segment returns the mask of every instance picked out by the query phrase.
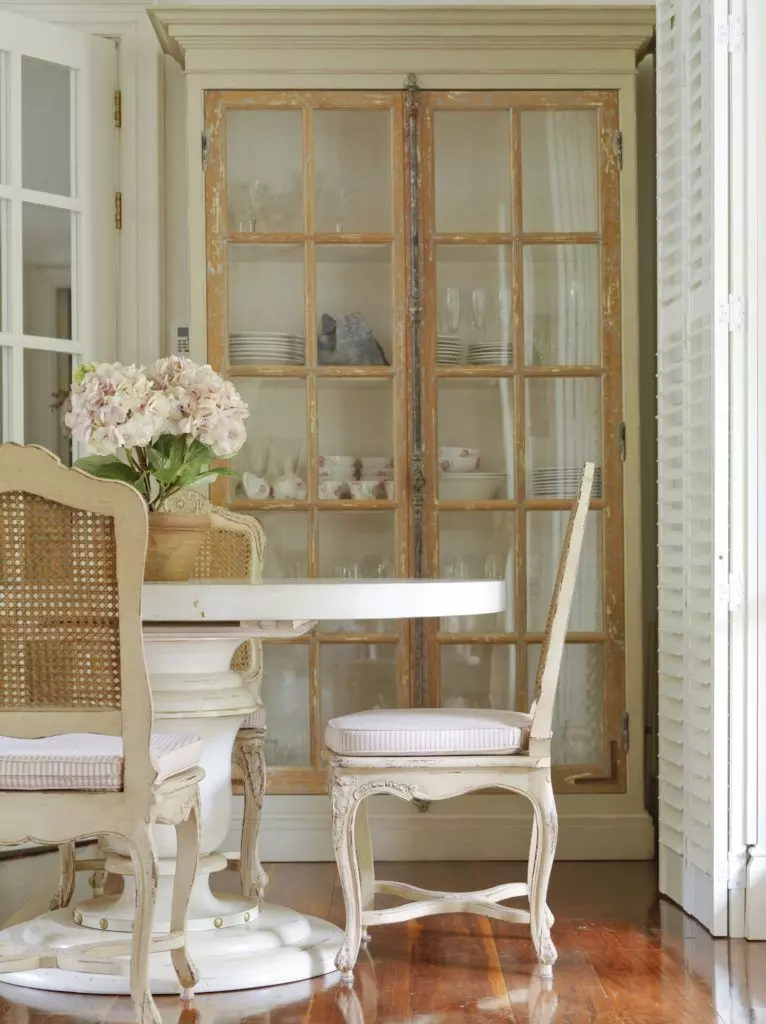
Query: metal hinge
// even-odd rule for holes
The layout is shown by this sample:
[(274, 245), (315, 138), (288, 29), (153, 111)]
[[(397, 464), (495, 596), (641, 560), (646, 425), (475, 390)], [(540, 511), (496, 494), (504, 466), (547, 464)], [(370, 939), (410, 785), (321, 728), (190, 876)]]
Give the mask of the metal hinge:
[(743, 606), (745, 597), (744, 590), (744, 583), (743, 578), (735, 574), (729, 574), (726, 598), (727, 607), (731, 611), (737, 610)]
[(622, 461), (626, 461), (627, 449), (627, 434), (625, 422), (621, 422), (619, 426), (619, 437), (620, 457)]
[(718, 314), (718, 318), (719, 324), (726, 327), (729, 332), (734, 332), (742, 330), (745, 324), (745, 314), (746, 306), (744, 296), (730, 294), (725, 302), (720, 304)]
[(122, 127), (122, 95), (120, 90), (116, 90), (114, 93), (114, 125), (117, 129)]
[(207, 131), (203, 131), (201, 134), (201, 161), (203, 170), (206, 169), (209, 144), (209, 136)]
[(717, 33), (717, 40), (720, 45), (725, 45), (729, 52), (740, 52), (744, 50), (745, 40), (745, 33), (743, 21), (741, 17), (734, 15), (729, 15), (727, 20), (719, 23)]
[(115, 226), (117, 230), (121, 230), (123, 225), (122, 200), (122, 192), (115, 192), (115, 209), (114, 213), (115, 221)]
[(717, 874), (719, 881), (725, 881), (729, 890), (740, 890), (746, 888), (747, 868), (747, 852), (743, 851), (739, 853), (730, 851), (725, 860), (719, 864)]
[(628, 712), (624, 712), (622, 718), (622, 744), (625, 751), (629, 751), (630, 743), (630, 717)]
[(613, 146), (618, 168), (621, 170), (623, 169), (623, 132), (618, 130), (613, 133)]

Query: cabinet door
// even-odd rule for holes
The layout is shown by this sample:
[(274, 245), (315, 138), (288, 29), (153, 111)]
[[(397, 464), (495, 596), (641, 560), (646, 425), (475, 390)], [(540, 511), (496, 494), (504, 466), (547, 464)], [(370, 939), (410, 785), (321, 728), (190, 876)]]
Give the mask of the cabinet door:
[(619, 246), (619, 185), (613, 136), (617, 128), (617, 99), (613, 93), (423, 93), (422, 97), (424, 346), (422, 379), (427, 481), (423, 523), (426, 574), (460, 578), (493, 577), (507, 581), (507, 607), (503, 615), (445, 620), (425, 627), (429, 699), (433, 704), (528, 710), (534, 690), (539, 652), (568, 514), (585, 460), (597, 463), (593, 499), (564, 658), (555, 719), (553, 749), (559, 789), (623, 791), (626, 759), (621, 735), (624, 700)]
[[(207, 94), (208, 332), (210, 361), (234, 380), (249, 405), (248, 442), (233, 464), (240, 476), (217, 486), (215, 501), (259, 516), (267, 533), (264, 578), (397, 576), (408, 574), (406, 468), (408, 463), (405, 352), (406, 324), (402, 97), (400, 93), (271, 93), (219, 92)], [(324, 783), (321, 755), (324, 727), (329, 718), (355, 709), (410, 703), (406, 622), (326, 622), (300, 643), (265, 645), (262, 690), (270, 730), (266, 749), (271, 792), (320, 792)]]

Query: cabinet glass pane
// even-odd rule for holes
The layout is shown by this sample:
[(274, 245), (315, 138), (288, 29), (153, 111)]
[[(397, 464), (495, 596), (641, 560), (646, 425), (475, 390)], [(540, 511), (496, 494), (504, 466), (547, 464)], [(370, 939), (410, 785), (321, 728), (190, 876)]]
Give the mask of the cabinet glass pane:
[(65, 210), (25, 203), (22, 208), (22, 237), (24, 280), (24, 333), (28, 335), (69, 339), (73, 337), (71, 310), (72, 266), (72, 214)]
[(230, 245), (228, 249), (228, 302), (229, 362), (231, 366), (270, 364), (301, 365), (305, 363), (305, 286), (304, 249), (302, 245)]
[(308, 577), (308, 550), (309, 518), (306, 512), (259, 511), (256, 517), (262, 525), (266, 534), (265, 558), (262, 570), (263, 579), (304, 579)]
[(10, 411), (8, 399), (10, 396), (6, 396), (5, 382), (11, 379), (10, 363), (13, 353), (11, 349), (4, 346), (0, 348), (0, 444), (6, 440), (6, 425), (10, 418)]
[(265, 707), (268, 730), (264, 746), (267, 767), (296, 765), (309, 765), (310, 758), (309, 644), (271, 644), (267, 642), (262, 645), (264, 670), (261, 691), (261, 697)]
[(443, 512), (439, 514), (439, 573), (442, 578), (459, 579), (501, 579), (506, 581), (506, 611), (487, 615), (446, 617), (441, 620), (441, 631), (451, 633), (489, 633), (514, 631), (515, 618), (516, 514), (512, 512), (473, 511), (469, 512)]
[(394, 450), (393, 411), (393, 381), (365, 379), (350, 380), (320, 379), (317, 383), (319, 438), (318, 492), (320, 500), (386, 500), (393, 497)]
[(251, 413), (247, 421), (247, 439), (242, 449), (232, 460), (231, 467), (240, 475), (232, 479), (232, 491), (235, 498), (257, 500), (305, 500), (307, 496), (307, 401), (305, 380), (249, 377), (240, 377), (234, 382)]
[(438, 385), (438, 495), (441, 500), (469, 502), (512, 498), (514, 494), (515, 451), (514, 440), (513, 379), (474, 378), (470, 380), (439, 380)]
[(10, 108), (9, 99), (9, 80), (10, 64), (9, 55), (6, 51), (0, 50), (0, 184), (7, 184), (9, 179), (9, 158), (10, 124), (8, 113)]
[(392, 644), (363, 645), (353, 644), (323, 644), (320, 648), (319, 670), (321, 690), (323, 727), (332, 718), (359, 711), (381, 708), (392, 708), (397, 706), (397, 646)]
[(226, 119), (228, 232), (248, 232), (269, 233), (304, 232), (303, 175), (303, 113), (299, 110), (266, 110), (229, 110)]
[(37, 350), (23, 349), (24, 371), (24, 443), (40, 445), (58, 456), (64, 465), (71, 466), (72, 458), (71, 438), (64, 434), (63, 407), (72, 382), (72, 357), (68, 354)]
[(593, 111), (524, 111), (521, 115), (522, 194), (523, 232), (596, 232), (599, 227), (598, 192), (598, 112)]
[[(0, 200), (0, 330), (9, 332), (12, 328), (11, 321), (10, 296), (10, 266), (9, 262), (10, 244), (10, 202), (6, 200)], [(0, 104), (3, 98), (0, 94)]]
[(513, 363), (510, 278), (510, 248), (506, 246), (442, 246), (436, 248), (436, 304), (437, 326), (436, 359), (438, 365), (507, 365)]
[(494, 644), (475, 645), (445, 644), (440, 646), (441, 696), (440, 703), (442, 707), (490, 708), (508, 710), (516, 710), (516, 664), (515, 649), (512, 645)]
[(390, 365), (393, 360), (393, 304), (391, 250), (389, 245), (343, 245), (317, 245), (316, 252), (318, 359), (319, 365)]
[(453, 111), (439, 110), (434, 113), (434, 144), (436, 231), (443, 233), (470, 232), (506, 232), (510, 230), (509, 212), (511, 201), (510, 168), (510, 130), (511, 120), (509, 111)]
[(356, 233), (391, 231), (391, 113), (387, 110), (316, 110), (314, 114), (315, 176), (315, 227), (318, 232)]
[(27, 189), (69, 196), (74, 194), (71, 139), (73, 126), (71, 120), (73, 92), (72, 69), (24, 56), (22, 62), (22, 186)]
[[(604, 671), (603, 646), (598, 644), (566, 644), (562, 660), (553, 719), (552, 761), (556, 764), (597, 764), (605, 761), (604, 736)], [(529, 645), (527, 649), (529, 700), (533, 699), (540, 651), (539, 645)]]
[[(528, 511), (526, 516), (527, 546), (527, 627), (530, 632), (544, 632), (551, 600), (555, 578), (569, 515), (568, 511)], [(571, 631), (600, 632), (603, 628), (603, 555), (602, 512), (590, 510), (586, 524), (585, 539), (576, 582), (569, 625)]]
[(601, 497), (602, 408), (601, 378), (538, 378), (526, 380), (526, 448), (527, 496), (532, 499), (566, 499), (575, 498), (584, 461), (594, 461), (597, 466), (592, 495), (595, 499)]
[(535, 365), (563, 365), (567, 364), (596, 365), (601, 364), (601, 290), (599, 248), (594, 245), (534, 245), (524, 247), (524, 315), (525, 363)]
[[(359, 511), (346, 511), (332, 512), (320, 511), (318, 515), (318, 575), (323, 578), (351, 579), (362, 578), (390, 578), (396, 576), (395, 545), (395, 521), (393, 512)], [(326, 620), (319, 625), (322, 632), (392, 633), (397, 631), (396, 622), (381, 620)]]

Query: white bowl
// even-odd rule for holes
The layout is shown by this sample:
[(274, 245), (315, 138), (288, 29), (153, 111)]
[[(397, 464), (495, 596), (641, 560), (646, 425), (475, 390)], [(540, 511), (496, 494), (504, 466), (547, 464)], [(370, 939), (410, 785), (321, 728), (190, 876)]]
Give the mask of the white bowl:
[(389, 457), (363, 457), (359, 460), (361, 465), (362, 471), (376, 471), (389, 470), (393, 468), (393, 459)]
[(341, 455), (320, 455), (318, 462), (320, 479), (325, 479), (329, 478), (338, 479), (349, 479), (355, 476), (358, 462), (355, 456)]
[(439, 499), (446, 501), (485, 501), (506, 496), (500, 493), (505, 484), (506, 478), (505, 474), (499, 473), (485, 473), (469, 472), (467, 473), (440, 473), (439, 480)]
[(384, 484), (379, 480), (354, 480), (349, 483), (352, 497), (358, 500), (371, 500), (385, 498), (385, 491)]
[(476, 449), (455, 447), (439, 447), (438, 452), (439, 470), (443, 473), (469, 473), (478, 470), (480, 463), (480, 450)]

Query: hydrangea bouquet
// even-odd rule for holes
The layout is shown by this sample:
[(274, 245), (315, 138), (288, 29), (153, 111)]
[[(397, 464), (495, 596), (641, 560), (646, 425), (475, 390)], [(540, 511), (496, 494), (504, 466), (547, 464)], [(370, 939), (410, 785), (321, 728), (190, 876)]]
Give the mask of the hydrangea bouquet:
[(124, 481), (135, 487), (145, 500), (149, 511), (159, 511), (168, 497), (183, 488), (223, 475), (234, 475), (230, 469), (210, 466), (214, 459), (232, 457), (242, 446), (246, 438), (244, 423), (249, 411), (233, 385), (207, 366), (200, 366), (185, 357), (172, 356), (159, 360), (149, 368), (112, 363), (81, 365), (76, 372), (64, 421), (73, 438), (89, 446), (95, 452), (78, 460), (75, 465), (97, 477)]

